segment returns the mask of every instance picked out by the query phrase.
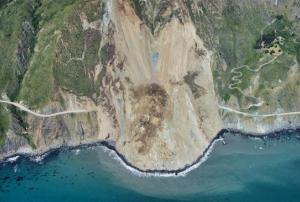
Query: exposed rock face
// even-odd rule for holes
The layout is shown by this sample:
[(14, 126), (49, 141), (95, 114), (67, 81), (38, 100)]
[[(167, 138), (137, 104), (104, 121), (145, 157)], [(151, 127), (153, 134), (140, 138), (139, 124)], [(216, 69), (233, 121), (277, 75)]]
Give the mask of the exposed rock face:
[[(37, 153), (46, 151), (50, 148), (65, 145), (75, 145), (103, 140), (114, 141), (116, 148), (130, 163), (143, 170), (173, 170), (181, 168), (194, 162), (205, 150), (213, 139), (222, 128), (236, 128), (254, 133), (270, 131), (277, 127), (294, 126), (299, 120), (299, 116), (287, 117), (249, 117), (219, 109), (219, 105), (227, 106), (249, 114), (257, 113), (262, 114), (284, 111), (298, 111), (300, 100), (289, 101), (291, 97), (299, 97), (299, 57), (300, 43), (298, 21), (293, 22), (298, 7), (291, 1), (281, 2), (275, 6), (273, 1), (229, 0), (219, 1), (195, 0), (153, 0), (149, 1), (135, 0), (115, 0), (99, 1), (75, 0), (71, 3), (57, 3), (60, 9), (54, 9), (46, 2), (32, 6), (35, 18), (21, 23), (21, 40), (17, 42), (17, 59), (21, 73), (26, 75), (21, 80), (20, 89), (15, 90), (0, 88), (0, 93), (17, 95), (8, 97), (13, 101), (20, 102), (43, 114), (80, 109), (90, 110), (94, 112), (78, 114), (71, 114), (48, 118), (43, 118), (6, 107), (11, 122), (4, 145), (0, 146), (0, 157), (23, 151)], [(266, 41), (269, 50), (274, 49), (282, 51), (273, 55), (264, 49)], [(287, 9), (294, 7), (293, 13), (279, 15), (285, 11), (285, 3)], [(270, 7), (277, 14), (271, 15), (265, 11)], [(291, 32), (287, 43), (281, 37), (289, 35), (286, 30)], [(248, 17), (255, 13), (256, 18)]]
[[(163, 25), (153, 34), (150, 29), (137, 15), (129, 1), (107, 1), (105, 9), (105, 18), (102, 23), (88, 22), (86, 13), (80, 13), (80, 19), (86, 34), (86, 40), (93, 40), (95, 30), (101, 29), (102, 39), (106, 53), (100, 64), (96, 65), (93, 77), (97, 78), (101, 74), (100, 97), (91, 99), (87, 97), (77, 98), (61, 89), (56, 95), (65, 102), (63, 108), (60, 101), (50, 103), (48, 106), (41, 108), (44, 113), (80, 108), (96, 107), (97, 111), (93, 113), (50, 118), (43, 118), (27, 115), (28, 127), (25, 132), (33, 134), (32, 139), (38, 151), (43, 151), (49, 148), (65, 144), (77, 144), (97, 140), (115, 140), (117, 149), (133, 164), (142, 169), (175, 169), (180, 168), (195, 161), (222, 127), (222, 122), (219, 117), (211, 69), (211, 52), (205, 48), (202, 41), (196, 34), (196, 29), (187, 15), (186, 11), (182, 13), (180, 18), (170, 18), (169, 23)], [(185, 9), (180, 1), (172, 3), (170, 8)], [(61, 45), (68, 46), (65, 42)], [(82, 59), (86, 56), (82, 54)]]
[[(117, 143), (117, 148), (128, 160), (141, 169), (170, 169), (179, 168), (194, 161), (204, 150), (212, 139), (223, 126), (218, 114), (216, 97), (214, 93), (213, 82), (210, 63), (211, 56), (208, 50), (204, 47), (202, 42), (196, 34), (194, 26), (188, 20), (183, 24), (175, 17), (157, 33), (153, 36), (148, 28), (135, 13), (128, 1), (114, 2), (113, 7), (114, 11), (112, 17), (116, 30), (115, 35), (116, 49), (121, 58), (125, 58), (122, 75), (119, 79), (124, 89), (122, 96), (115, 95), (120, 133)], [(186, 76), (192, 72), (196, 72), (192, 81), (197, 87), (189, 85)], [(197, 54), (200, 49), (204, 54)], [(195, 94), (193, 87), (197, 89)]]

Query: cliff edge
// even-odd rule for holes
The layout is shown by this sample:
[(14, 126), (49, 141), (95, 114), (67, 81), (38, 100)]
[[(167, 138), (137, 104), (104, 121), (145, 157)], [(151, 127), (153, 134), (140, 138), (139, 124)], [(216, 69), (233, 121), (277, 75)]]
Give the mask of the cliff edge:
[(51, 3), (42, 0), (8, 1), (0, 2), (0, 49), (0, 90), (1, 94), (0, 113), (0, 157), (4, 158), (15, 153), (39, 153), (65, 145), (76, 145), (100, 141), (111, 141), (129, 163), (143, 170), (176, 170), (192, 163), (204, 152), (215, 137), (223, 128), (233, 128), (257, 134), (268, 132), (277, 129), (298, 126), (300, 115), (300, 92), (299, 67), (300, 39), (299, 2), (291, 0), (282, 1), (228, 0), (217, 1), (195, 0), (176, 1), (158, 0), (145, 1), (139, 0), (102, 1), (98, 0), (73, 0)]

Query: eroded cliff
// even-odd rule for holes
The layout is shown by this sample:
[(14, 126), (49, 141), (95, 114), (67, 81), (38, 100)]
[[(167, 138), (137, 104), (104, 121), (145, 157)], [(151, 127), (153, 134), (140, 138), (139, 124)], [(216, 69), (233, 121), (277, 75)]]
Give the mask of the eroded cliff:
[[(97, 0), (73, 0), (51, 3), (41, 0), (7, 1), (0, 5), (1, 45), (1, 67), (0, 84), (1, 100), (6, 100), (26, 106), (31, 110), (40, 114), (67, 113), (48, 117), (41, 117), (6, 103), (0, 105), (0, 129), (1, 137), (0, 156), (4, 157), (19, 152), (39, 153), (64, 145), (76, 145), (106, 140), (114, 143), (117, 150), (133, 165), (143, 170), (176, 170), (192, 163), (202, 154), (221, 129), (231, 127), (254, 133), (270, 131), (284, 127), (295, 127), (299, 121), (299, 114), (280, 115), (280, 112), (298, 112), (299, 94), (299, 28), (299, 2), (290, 0), (280, 2), (270, 1), (262, 2), (248, 0), (230, 1), (154, 0), (150, 1), (134, 0), (103, 1)], [(81, 113), (71, 113), (79, 110), (87, 110)]]

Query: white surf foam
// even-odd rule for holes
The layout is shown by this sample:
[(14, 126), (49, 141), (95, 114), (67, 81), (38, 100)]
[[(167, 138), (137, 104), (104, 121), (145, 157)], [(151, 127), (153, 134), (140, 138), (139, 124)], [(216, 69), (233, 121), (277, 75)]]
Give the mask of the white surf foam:
[(79, 149), (75, 149), (77, 150), (74, 150), (75, 155), (78, 155), (79, 154), (81, 150)]
[(140, 177), (183, 177), (187, 175), (188, 173), (197, 168), (201, 165), (206, 161), (213, 150), (214, 147), (217, 142), (224, 141), (223, 137), (218, 139), (214, 140), (208, 149), (203, 156), (198, 162), (191, 166), (187, 168), (183, 171), (176, 173), (178, 174), (172, 173), (152, 172), (142, 172), (132, 167), (127, 165), (114, 150), (112, 150), (104, 146), (101, 146), (102, 149), (109, 154), (110, 157), (116, 160), (123, 166), (133, 174)]
[(20, 156), (16, 155), (18, 156), (11, 157), (6, 160), (6, 162), (12, 162), (10, 163), (17, 161), (17, 158), (18, 160)]
[(46, 153), (41, 155), (30, 157), (30, 160), (37, 163), (42, 163), (43, 159), (47, 156), (48, 156), (48, 153)]
[(18, 172), (18, 165), (15, 165), (13, 169), (14, 169), (14, 173)]

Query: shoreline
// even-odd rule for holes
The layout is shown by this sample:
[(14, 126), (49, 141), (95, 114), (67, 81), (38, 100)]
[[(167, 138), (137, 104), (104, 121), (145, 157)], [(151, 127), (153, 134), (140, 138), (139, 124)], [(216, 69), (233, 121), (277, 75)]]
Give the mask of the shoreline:
[[(271, 138), (279, 138), (282, 136), (291, 135), (290, 133), (296, 132), (300, 132), (300, 127), (298, 128), (286, 128), (269, 132), (262, 134), (255, 134), (246, 132), (236, 129), (223, 129), (212, 139), (210, 143), (202, 154), (192, 163), (188, 164), (181, 168), (173, 170), (163, 170), (153, 169), (143, 170), (135, 166), (131, 163), (127, 161), (126, 157), (119, 152), (114, 146), (114, 142), (110, 141), (100, 141), (92, 143), (81, 144), (76, 146), (63, 146), (56, 148), (52, 148), (45, 152), (39, 154), (21, 153), (17, 153), (0, 159), (0, 164), (11, 163), (16, 163), (20, 159), (24, 159), (32, 161), (39, 162), (51, 155), (59, 154), (61, 152), (70, 151), (74, 151), (80, 149), (85, 149), (95, 147), (103, 147), (105, 152), (110, 152), (114, 157), (119, 163), (132, 173), (141, 177), (178, 177), (187, 175), (190, 172), (197, 168), (206, 161), (213, 149), (216, 143), (223, 141), (223, 138), (226, 133), (232, 133), (232, 135), (239, 135), (243, 136), (247, 138), (258, 138), (262, 139)], [(300, 136), (296, 136), (300, 141)]]

